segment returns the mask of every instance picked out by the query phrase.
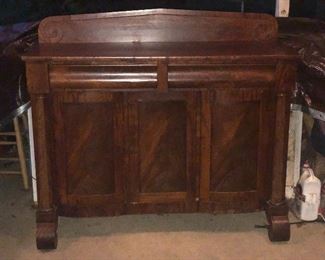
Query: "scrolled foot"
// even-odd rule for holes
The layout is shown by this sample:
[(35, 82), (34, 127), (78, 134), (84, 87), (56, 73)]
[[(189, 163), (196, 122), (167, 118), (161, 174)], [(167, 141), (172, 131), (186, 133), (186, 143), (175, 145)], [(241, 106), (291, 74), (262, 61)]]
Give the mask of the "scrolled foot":
[(37, 213), (36, 239), (37, 248), (40, 249), (56, 249), (57, 245), (58, 238), (57, 235), (57, 215), (55, 210), (51, 209), (47, 210), (39, 210)]
[(268, 234), (270, 241), (274, 242), (279, 241), (289, 241), (290, 239), (290, 225), (287, 216), (272, 216), (270, 221), (269, 222), (268, 230)]
[(57, 247), (58, 241), (57, 230), (56, 223), (37, 223), (36, 232), (36, 244), (38, 249), (54, 249)]
[(268, 202), (268, 204), (266, 210), (266, 214), (268, 222), (268, 234), (270, 241), (274, 242), (279, 241), (289, 241), (290, 239), (290, 225), (288, 217), (288, 207), (285, 201), (284, 202), (276, 204), (272, 204), (272, 202)]

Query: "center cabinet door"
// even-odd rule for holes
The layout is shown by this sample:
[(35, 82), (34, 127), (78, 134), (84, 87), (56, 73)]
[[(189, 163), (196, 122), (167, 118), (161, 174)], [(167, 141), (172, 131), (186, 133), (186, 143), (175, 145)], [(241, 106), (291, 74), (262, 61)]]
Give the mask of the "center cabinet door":
[(129, 158), (127, 180), (128, 213), (192, 212), (197, 210), (198, 182), (200, 168), (199, 163), (199, 122), (200, 101), (198, 92), (176, 91), (169, 90), (169, 93), (155, 93), (151, 92), (128, 93), (128, 152)]

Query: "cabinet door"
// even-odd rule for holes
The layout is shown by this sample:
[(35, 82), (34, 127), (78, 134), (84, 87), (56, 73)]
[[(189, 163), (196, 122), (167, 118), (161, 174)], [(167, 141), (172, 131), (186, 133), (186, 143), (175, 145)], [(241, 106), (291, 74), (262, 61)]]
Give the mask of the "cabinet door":
[(199, 172), (199, 136), (198, 132), (199, 126), (198, 122), (199, 110), (199, 94), (194, 92), (171, 91), (168, 93), (161, 93), (157, 94), (146, 92), (128, 94), (128, 141), (129, 145), (128, 150), (129, 158), (128, 173), (127, 177), (128, 181), (127, 187), (128, 193), (128, 213), (163, 212), (172, 212), (197, 211), (197, 203), (195, 199), (198, 195), (196, 186)]
[(124, 200), (123, 184), (124, 162), (123, 144), (124, 134), (124, 119), (123, 94), (119, 93), (113, 93), (102, 91), (70, 91), (66, 90), (53, 93), (54, 125), (56, 160), (56, 174), (55, 178), (57, 182), (59, 202), (59, 209), (63, 215), (81, 216), (118, 214), (123, 210)]
[(236, 89), (224, 89), (202, 92), (202, 115), (201, 132), (202, 136), (201, 157), (200, 200), (200, 210), (213, 212), (236, 211), (240, 212), (256, 210), (262, 206), (262, 202), (269, 198), (271, 185), (271, 176), (274, 118), (274, 96), (269, 89), (240, 88)]

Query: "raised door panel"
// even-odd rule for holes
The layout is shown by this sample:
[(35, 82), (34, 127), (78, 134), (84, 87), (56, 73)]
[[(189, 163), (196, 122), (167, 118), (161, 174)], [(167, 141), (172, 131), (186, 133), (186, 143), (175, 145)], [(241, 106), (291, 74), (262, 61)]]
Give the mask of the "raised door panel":
[(259, 121), (259, 102), (255, 101), (232, 104), (223, 104), (216, 101), (212, 106), (211, 137), (211, 168), (210, 185), (209, 190), (213, 192), (235, 192), (256, 190), (257, 186), (257, 166)]
[(272, 137), (274, 122), (274, 100), (271, 89), (264, 89), (237, 88), (239, 89), (228, 89), (203, 92), (202, 119), (202, 129), (201, 164), (200, 211), (250, 211), (260, 208), (263, 202), (269, 197), (271, 185)]
[(59, 205), (64, 215), (96, 215), (117, 214), (122, 210), (124, 202), (123, 172), (124, 156), (123, 150), (124, 136), (124, 120), (123, 95), (118, 93), (98, 92), (92, 92), (65, 91), (63, 92), (56, 92), (53, 99), (55, 124), (55, 146), (57, 162), (58, 186)]
[(175, 101), (153, 102), (148, 101), (139, 103), (139, 112), (138, 117), (139, 121), (139, 146), (140, 156), (139, 160), (140, 190), (141, 193), (159, 192), (186, 192), (186, 105), (186, 101)]
[(184, 92), (177, 92), (170, 94), (162, 93), (154, 94), (148, 93), (137, 93), (128, 95), (129, 135), (129, 155), (130, 157), (128, 175), (128, 198), (129, 204), (128, 208), (130, 212), (167, 212), (190, 211), (196, 210), (195, 194), (196, 190), (196, 174), (198, 174), (198, 151), (197, 122), (199, 98), (197, 94)]

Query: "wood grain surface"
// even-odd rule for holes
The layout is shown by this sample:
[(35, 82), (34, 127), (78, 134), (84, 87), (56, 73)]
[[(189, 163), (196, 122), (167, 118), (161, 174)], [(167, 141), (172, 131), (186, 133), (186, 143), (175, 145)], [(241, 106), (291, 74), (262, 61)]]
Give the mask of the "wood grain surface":
[(277, 35), (277, 24), (274, 18), (267, 14), (230, 13), (203, 11), (196, 11), (165, 9), (158, 9), (154, 10), (145, 10), (96, 14), (77, 15), (45, 18), (41, 23), (39, 27), (39, 43), (80, 43), (84, 42), (88, 43), (115, 42), (166, 42), (217, 41), (225, 41), (252, 40), (257, 41), (275, 39)]
[(33, 105), (39, 201), (37, 223), (37, 242), (39, 248), (52, 248), (56, 246), (56, 225), (58, 216), (83, 217), (146, 213), (204, 212), (246, 212), (260, 210), (266, 206), (270, 240), (288, 240), (290, 232), (284, 198), (288, 133), (289, 100), (295, 81), (296, 53), (281, 46), (277, 40), (277, 25), (275, 19), (268, 15), (158, 9), (137, 11), (46, 18), (39, 27), (39, 47), (22, 57), (27, 63), (27, 78)]

